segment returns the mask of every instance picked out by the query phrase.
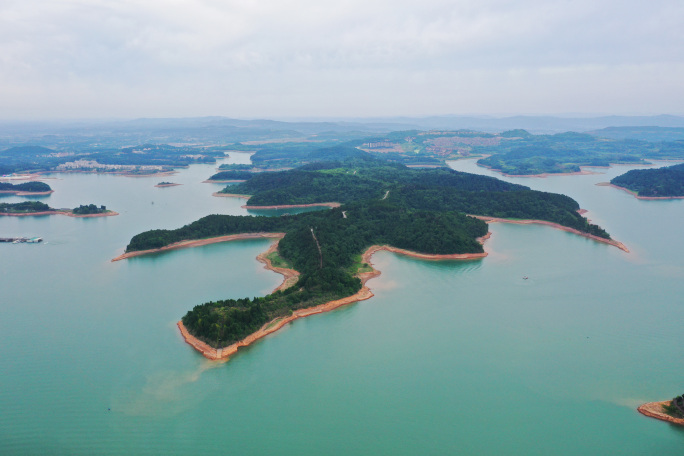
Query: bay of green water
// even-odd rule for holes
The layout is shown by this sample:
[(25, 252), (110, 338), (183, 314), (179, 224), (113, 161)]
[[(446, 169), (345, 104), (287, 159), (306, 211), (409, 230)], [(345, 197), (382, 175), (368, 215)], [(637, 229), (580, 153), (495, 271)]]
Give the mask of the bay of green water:
[[(175, 228), (210, 213), (247, 214), (241, 199), (211, 197), (222, 185), (200, 183), (215, 171), (215, 166), (195, 165), (170, 177), (131, 178), (107, 175), (58, 174), (48, 182), (56, 192), (41, 200), (56, 208), (101, 203), (121, 214), (115, 217), (80, 219), (61, 216), (0, 218), (0, 236), (43, 236), (45, 244), (0, 244), (0, 454), (83, 455), (99, 454), (378, 455), (454, 454), (475, 455), (678, 455), (684, 443), (684, 429), (638, 415), (635, 408), (642, 402), (666, 399), (683, 392), (684, 292), (684, 200), (642, 201), (616, 189), (594, 186), (630, 169), (626, 166), (595, 170), (604, 174), (545, 178), (505, 178), (537, 189), (568, 194), (589, 210), (588, 216), (629, 247), (632, 253), (547, 227), (492, 224), (486, 259), (466, 262), (424, 262), (381, 251), (372, 260), (383, 275), (368, 282), (376, 297), (329, 313), (299, 320), (242, 351), (227, 363), (208, 362), (181, 340), (174, 323), (192, 306), (213, 299), (264, 295), (280, 283), (281, 276), (263, 269), (254, 257), (270, 245), (270, 240), (239, 241), (183, 250), (111, 263), (135, 233), (154, 228)], [(451, 164), (459, 170), (495, 175), (467, 160)], [(177, 187), (153, 188), (162, 179), (184, 184)], [(234, 154), (229, 161), (244, 162), (249, 158)], [(1, 201), (12, 202), (27, 199), (10, 195)]]

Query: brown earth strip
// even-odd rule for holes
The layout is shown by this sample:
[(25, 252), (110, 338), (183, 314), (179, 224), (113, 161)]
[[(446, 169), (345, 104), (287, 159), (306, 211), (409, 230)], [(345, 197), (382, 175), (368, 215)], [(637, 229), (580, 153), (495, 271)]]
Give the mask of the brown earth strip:
[(638, 412), (646, 416), (658, 419), (664, 421), (679, 425), (684, 426), (684, 419), (675, 418), (665, 413), (662, 406), (670, 404), (671, 401), (662, 401), (660, 402), (652, 402), (644, 404), (638, 407)]

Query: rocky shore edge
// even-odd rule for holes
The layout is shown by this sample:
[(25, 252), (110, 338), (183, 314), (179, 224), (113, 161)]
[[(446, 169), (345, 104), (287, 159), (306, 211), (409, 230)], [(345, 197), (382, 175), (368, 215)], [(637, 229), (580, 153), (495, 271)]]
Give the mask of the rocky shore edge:
[(651, 402), (643, 404), (637, 408), (638, 412), (646, 416), (654, 418), (682, 426), (684, 426), (684, 419), (675, 418), (667, 414), (663, 410), (663, 406), (668, 404), (672, 401), (667, 400), (669, 401)]
[(610, 239), (603, 238), (555, 223), (542, 220), (526, 219), (516, 220), (518, 219), (510, 219), (484, 216), (470, 215), (488, 223), (502, 222), (500, 223), (524, 224), (540, 224), (552, 227), (564, 231), (579, 235), (593, 240), (599, 242), (608, 244), (614, 246), (627, 253), (631, 251), (621, 242)]

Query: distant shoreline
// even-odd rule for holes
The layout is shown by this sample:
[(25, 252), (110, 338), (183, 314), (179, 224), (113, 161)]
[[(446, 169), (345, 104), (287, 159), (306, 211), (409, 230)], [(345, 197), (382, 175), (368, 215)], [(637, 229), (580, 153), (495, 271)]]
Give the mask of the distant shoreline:
[(48, 195), (54, 193), (54, 190), (47, 191), (41, 192), (34, 192), (15, 190), (2, 190), (1, 189), (0, 194), (14, 194), (17, 196), (33, 196)]
[[(371, 298), (374, 294), (365, 284), (370, 279), (378, 276), (382, 273), (374, 268), (371, 272), (360, 273), (356, 275), (362, 282), (362, 288), (353, 295), (309, 308), (296, 310), (290, 316), (277, 318), (266, 323), (258, 330), (245, 338), (226, 347), (216, 349), (190, 334), (180, 320), (177, 325), (185, 341), (207, 358), (211, 360), (225, 360), (236, 353), (240, 347), (245, 347), (270, 334), (275, 332), (287, 324), (297, 319), (334, 310), (342, 306)], [(385, 250), (420, 259), (435, 260), (467, 260), (484, 258), (488, 253), (434, 255), (414, 252), (385, 245), (375, 245), (368, 248), (362, 255), (362, 262), (372, 266), (371, 259), (372, 255), (378, 251)], [(298, 276), (298, 272), (291, 269), (276, 268), (267, 260), (266, 256), (277, 249), (278, 242), (275, 242), (268, 251), (261, 254), (256, 258), (266, 263), (266, 268), (284, 275), (283, 283), (273, 291), (275, 291), (289, 287), (294, 276), (288, 276), (284, 271), (291, 271)], [(477, 239), (481, 243), (488, 239), (491, 233)]]
[(667, 414), (663, 410), (663, 406), (668, 404), (672, 401), (661, 401), (659, 402), (651, 402), (643, 404), (637, 408), (638, 412), (646, 416), (682, 426), (684, 426), (684, 419), (675, 418)]
[(120, 214), (114, 211), (109, 211), (105, 213), (91, 214), (75, 214), (72, 212), (62, 211), (56, 210), (58, 211), (43, 211), (39, 212), (19, 213), (14, 213), (0, 212), (0, 216), (31, 216), (54, 215), (65, 215), (70, 217), (79, 218), (87, 218), (98, 217), (115, 216)]
[(233, 197), (247, 199), (251, 198), (251, 195), (235, 194), (223, 193), (219, 192), (215, 192), (211, 195), (217, 197)]
[(201, 182), (204, 183), (239, 183), (244, 182), (247, 180), (245, 179), (241, 180), (237, 179), (231, 180), (216, 180), (208, 179), (204, 181)]
[(607, 239), (587, 233), (555, 223), (542, 220), (524, 219), (518, 220), (484, 216), (470, 215), (473, 217), (484, 221), (488, 223), (494, 223), (496, 222), (518, 224), (540, 224), (550, 226), (557, 229), (579, 235), (593, 240), (599, 242), (608, 244), (614, 246), (627, 253), (631, 252), (623, 243), (611, 239)]
[(637, 192), (624, 187), (618, 186), (608, 182), (601, 182), (594, 185), (601, 186), (606, 186), (615, 188), (629, 193), (636, 198), (642, 200), (661, 200), (680, 199), (684, 199), (684, 196), (671, 196), (657, 197), (639, 196)]
[(243, 205), (242, 208), (254, 210), (262, 209), (266, 210), (281, 209), (300, 208), (313, 207), (328, 207), (333, 208), (340, 207), (342, 203), (332, 202), (326, 202), (322, 203), (299, 204), (287, 205), (281, 205), (261, 206)]
[(544, 178), (556, 176), (588, 175), (597, 174), (602, 174), (598, 173), (584, 170), (583, 168), (588, 167), (592, 168), (596, 168), (599, 166), (580, 166), (580, 171), (575, 172), (555, 173), (528, 174), (518, 175), (512, 174), (508, 174), (500, 170), (484, 164), (481, 164), (476, 161), (476, 165), (490, 170), (499, 174), (506, 177), (525, 178)]

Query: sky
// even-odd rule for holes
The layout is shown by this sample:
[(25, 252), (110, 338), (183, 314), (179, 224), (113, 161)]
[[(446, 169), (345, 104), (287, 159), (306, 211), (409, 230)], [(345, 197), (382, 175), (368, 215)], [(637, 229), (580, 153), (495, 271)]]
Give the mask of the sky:
[(334, 2), (304, 0), (0, 0), (0, 119), (184, 117), (219, 115), (238, 118), (365, 117), (386, 116), (553, 114), (618, 115), (684, 114), (684, 0), (338, 0)]

